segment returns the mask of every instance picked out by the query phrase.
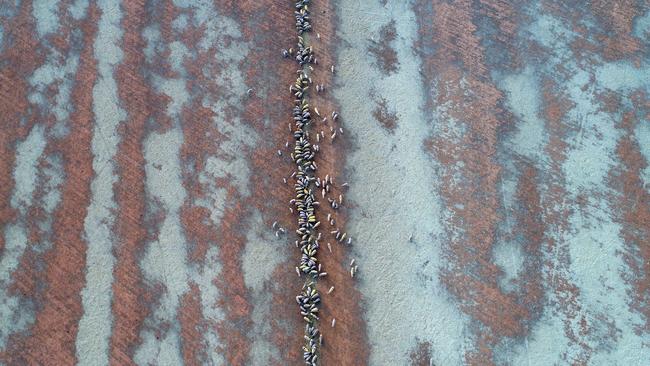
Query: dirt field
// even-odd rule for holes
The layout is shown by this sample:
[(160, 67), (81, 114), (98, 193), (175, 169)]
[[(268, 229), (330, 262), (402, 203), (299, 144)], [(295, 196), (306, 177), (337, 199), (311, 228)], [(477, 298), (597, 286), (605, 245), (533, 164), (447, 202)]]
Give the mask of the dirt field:
[[(321, 365), (648, 365), (650, 352), (650, 5), (646, 1), (356, 0), (311, 0), (313, 30), (308, 36), (318, 61), (310, 75), (325, 91), (310, 91), (310, 104), (329, 120), (314, 119), (311, 136), (324, 132), (316, 158), (318, 177), (334, 177), (332, 198), (341, 195), (342, 207), (335, 211), (325, 201), (317, 211), (323, 234), (318, 257), (328, 275), (317, 282), (321, 295)], [(292, 0), (24, 0), (0, 2), (0, 365), (301, 365), (304, 324), (295, 300), (305, 280), (295, 275), (301, 252), (295, 247), (297, 218), (289, 209), (294, 194), (290, 153), (293, 98), (289, 91), (298, 67), (281, 52), (296, 44)], [(334, 226), (353, 238), (351, 245), (335, 241)], [(359, 268), (351, 279), (351, 259)], [(274, 221), (287, 232), (276, 233)]]

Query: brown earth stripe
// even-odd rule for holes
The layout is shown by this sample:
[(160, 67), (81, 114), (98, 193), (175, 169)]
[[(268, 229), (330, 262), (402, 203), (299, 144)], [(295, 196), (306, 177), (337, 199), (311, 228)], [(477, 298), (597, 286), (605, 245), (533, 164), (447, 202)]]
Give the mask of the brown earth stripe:
[(570, 258), (567, 246), (563, 243), (556, 240), (552, 235), (554, 232), (556, 237), (562, 237), (569, 229), (568, 218), (570, 214), (570, 208), (567, 198), (568, 194), (565, 188), (565, 179), (562, 165), (565, 161), (569, 145), (566, 141), (571, 128), (565, 122), (566, 115), (571, 106), (566, 95), (559, 91), (559, 86), (549, 78), (542, 80), (543, 110), (547, 131), (553, 131), (545, 148), (545, 152), (550, 158), (550, 165), (547, 170), (545, 180), (546, 190), (542, 204), (545, 221), (549, 228), (553, 228), (552, 232), (546, 231), (545, 236), (544, 253), (553, 253), (553, 259), (544, 264), (544, 272), (552, 275), (545, 278), (547, 287), (552, 291), (558, 300), (553, 305), (563, 316), (564, 329), (566, 337), (571, 341), (571, 346), (577, 349), (577, 355), (570, 361), (576, 364), (587, 364), (591, 356), (591, 350), (588, 345), (583, 342), (580, 335), (576, 333), (572, 323), (584, 321), (578, 318), (582, 308), (579, 299), (579, 289), (566, 274), (569, 270)]
[(218, 351), (224, 354), (227, 362), (234, 365), (245, 364), (249, 361), (250, 345), (247, 334), (252, 324), (250, 316), (252, 309), (248, 297), (247, 289), (244, 284), (242, 273), (242, 255), (245, 244), (245, 237), (242, 233), (242, 226), (237, 224), (247, 211), (233, 188), (229, 186), (226, 201), (232, 203), (225, 211), (218, 232), (219, 257), (223, 266), (220, 276), (214, 279), (214, 283), (220, 290), (220, 300), (216, 303), (226, 313), (226, 319), (218, 323), (216, 328), (224, 345)]
[(11, 353), (10, 359), (17, 363), (71, 365), (76, 362), (75, 341), (79, 321), (83, 312), (80, 293), (85, 283), (84, 275), (86, 246), (83, 223), (90, 200), (90, 183), (93, 175), (91, 146), (92, 130), (92, 89), (96, 76), (96, 63), (93, 53), (93, 42), (97, 28), (96, 23), (99, 17), (99, 11), (94, 5), (88, 9), (88, 16), (80, 26), (83, 33), (83, 49), (80, 55), (80, 64), (73, 87), (72, 98), (75, 108), (70, 117), (70, 133), (63, 139), (54, 143), (53, 149), (63, 155), (65, 182), (62, 188), (62, 202), (55, 212), (53, 226), (53, 246), (44, 256), (44, 274), (43, 281), (47, 286), (42, 295), (34, 324), (25, 337), (14, 342), (15, 351)]
[(207, 346), (204, 340), (204, 335), (207, 330), (208, 325), (203, 315), (203, 311), (200, 297), (201, 293), (198, 284), (191, 282), (189, 291), (184, 294), (181, 299), (178, 311), (178, 317), (181, 328), (181, 349), (185, 365), (190, 366), (197, 366), (206, 364), (208, 361), (207, 355), (208, 353)]
[[(17, 14), (13, 17), (0, 17), (0, 21), (6, 30), (11, 28), (11, 32), (5, 32), (3, 51), (0, 55), (0, 63), (13, 66), (0, 68), (0, 122), (3, 126), (0, 130), (0, 229), (15, 219), (16, 212), (10, 207), (10, 197), (15, 186), (14, 177), (12, 173), (16, 157), (15, 145), (17, 140), (25, 138), (38, 117), (38, 112), (29, 113), (30, 109), (30, 103), (27, 97), (29, 86), (26, 81), (28, 77), (45, 59), (39, 42), (35, 35), (35, 25), (32, 15), (32, 5), (30, 1), (23, 1), (18, 9), (13, 9)], [(0, 257), (4, 254), (5, 236), (0, 234)], [(25, 121), (21, 122), (23, 117), (27, 117)]]
[(519, 289), (517, 293), (517, 301), (523, 305), (530, 313), (530, 318), (525, 325), (526, 331), (530, 331), (532, 319), (538, 319), (541, 315), (546, 298), (542, 273), (543, 267), (543, 254), (544, 234), (548, 228), (543, 221), (539, 182), (541, 178), (538, 169), (528, 161), (523, 161), (519, 164), (521, 173), (515, 193), (520, 207), (514, 214), (516, 221), (516, 234), (523, 237), (523, 248), (525, 255), (523, 266), (520, 276), (515, 279), (517, 285)]
[[(362, 238), (353, 238), (352, 247), (345, 243), (339, 243), (329, 229), (330, 225), (326, 221), (329, 212), (336, 221), (336, 226), (345, 231), (348, 218), (348, 203), (345, 199), (347, 189), (341, 186), (346, 180), (345, 170), (347, 153), (353, 143), (348, 134), (339, 132), (335, 140), (331, 143), (329, 125), (338, 128), (354, 121), (350, 120), (343, 121), (343, 116), (334, 122), (331, 113), (335, 111), (340, 113), (340, 109), (331, 92), (334, 86), (334, 76), (331, 71), (331, 66), (342, 67), (336, 64), (338, 37), (336, 33), (337, 13), (334, 0), (318, 0), (309, 5), (313, 20), (313, 31), (309, 33), (309, 44), (313, 46), (318, 65), (313, 65), (314, 69), (311, 74), (314, 84), (322, 84), (326, 87), (324, 92), (317, 93), (313, 84), (310, 88), (309, 103), (318, 108), (322, 117), (315, 115), (309, 132), (314, 135), (323, 130), (326, 138), (320, 140), (320, 151), (315, 158), (318, 168), (316, 175), (323, 179), (328, 175), (332, 176), (335, 182), (328, 196), (338, 200), (339, 193), (343, 195), (344, 203), (338, 210), (333, 210), (320, 195), (320, 190), (316, 190), (315, 194), (322, 203), (317, 212), (318, 219), (323, 223), (321, 246), (318, 257), (328, 275), (318, 280), (318, 289), (322, 298), (320, 331), (323, 335), (323, 345), (321, 349), (322, 365), (368, 365), (370, 348), (363, 311), (363, 297), (358, 287), (358, 280), (350, 277), (351, 248), (357, 245), (370, 245)], [(330, 294), (326, 293), (332, 285), (336, 289)], [(327, 250), (327, 242), (331, 243), (332, 253)], [(323, 116), (329, 118), (326, 124), (321, 122)], [(333, 329), (330, 324), (335, 317), (336, 325)], [(359, 271), (363, 270), (362, 262)]]
[(125, 56), (116, 73), (119, 99), (129, 118), (118, 127), (121, 138), (116, 155), (117, 171), (120, 178), (114, 187), (116, 201), (119, 208), (116, 220), (116, 242), (114, 251), (116, 258), (114, 273), (112, 310), (114, 319), (110, 345), (110, 363), (114, 365), (134, 365), (133, 355), (137, 347), (141, 342), (140, 333), (144, 320), (149, 312), (149, 303), (152, 299), (143, 282), (139, 261), (144, 249), (146, 231), (144, 222), (145, 204), (143, 141), (145, 134), (145, 124), (151, 113), (149, 104), (150, 96), (147, 83), (142, 74), (141, 66), (145, 62), (143, 53), (144, 41), (141, 34), (146, 17), (145, 4), (143, 0), (136, 0), (123, 3), (124, 17), (122, 21), (124, 31), (122, 47)]
[[(521, 336), (525, 331), (525, 324), (530, 317), (530, 311), (519, 302), (516, 296), (502, 291), (497, 280), (501, 270), (493, 261), (492, 254), (496, 241), (497, 228), (502, 219), (500, 212), (502, 205), (498, 188), (501, 181), (501, 166), (496, 156), (499, 145), (499, 136), (506, 123), (501, 118), (501, 93), (490, 80), (484, 53), (473, 17), (477, 7), (490, 13), (490, 8), (498, 5), (492, 2), (476, 5), (469, 1), (441, 2), (436, 1), (430, 6), (424, 2), (416, 2), (416, 11), (423, 15), (418, 19), (422, 46), (434, 39), (437, 47), (435, 54), (423, 53), (425, 84), (429, 90), (435, 80), (437, 85), (446, 85), (437, 89), (437, 100), (428, 95), (427, 108), (446, 103), (453, 106), (446, 112), (462, 126), (463, 132), (458, 134), (451, 125), (440, 127), (441, 135), (434, 137), (428, 147), (435, 158), (442, 164), (440, 193), (449, 215), (445, 223), (450, 240), (445, 252), (450, 266), (442, 271), (441, 279), (462, 310), (472, 318), (473, 346), (465, 353), (465, 362), (474, 365), (495, 365), (493, 348), (502, 338)], [(502, 37), (514, 38), (513, 29), (504, 25)]]
[[(250, 43), (250, 52), (246, 62), (240, 65), (248, 87), (253, 89), (252, 95), (243, 100), (243, 121), (260, 134), (261, 142), (246, 155), (250, 156), (251, 181), (250, 179), (251, 195), (244, 204), (251, 210), (259, 210), (268, 226), (274, 221), (279, 221), (291, 234), (295, 229), (294, 219), (289, 213), (288, 202), (293, 193), (291, 187), (282, 183), (282, 177), (289, 179), (292, 169), (289, 159), (280, 159), (275, 152), (281, 148), (288, 157), (283, 144), (292, 139), (286, 125), (291, 122), (291, 115), (287, 109), (291, 99), (286, 88), (287, 83), (294, 80), (296, 65), (282, 58), (281, 49), (293, 46), (295, 42), (293, 24), (293, 16), (291, 3), (264, 4), (257, 1), (241, 1), (225, 7), (240, 24), (244, 39)], [(303, 363), (298, 345), (302, 343), (303, 326), (297, 313), (286, 310), (295, 308), (295, 294), (299, 291), (301, 283), (293, 271), (296, 258), (288, 258), (275, 267), (269, 285), (272, 318), (268, 320), (271, 326), (271, 333), (263, 335), (279, 352), (280, 360), (271, 359), (269, 363), (298, 365)], [(286, 245), (293, 249), (292, 235), (285, 235)], [(269, 186), (278, 187), (270, 191)]]
[[(648, 163), (640, 151), (639, 144), (634, 135), (634, 130), (639, 121), (633, 110), (623, 114), (621, 125), (625, 132), (617, 147), (616, 152), (623, 164), (610, 173), (611, 184), (617, 189), (619, 195), (612, 198), (613, 205), (617, 210), (618, 219), (622, 226), (622, 235), (627, 246), (627, 251), (623, 254), (627, 264), (630, 268), (633, 275), (628, 281), (633, 289), (630, 304), (632, 310), (641, 314), (644, 321), (644, 326), (638, 329), (639, 333), (650, 334), (650, 304), (647, 300), (650, 296), (650, 246), (646, 244), (650, 243), (650, 194), (644, 184), (642, 177), (642, 172), (647, 169)], [(639, 110), (649, 110), (650, 105), (646, 98), (644, 107), (639, 107)]]

